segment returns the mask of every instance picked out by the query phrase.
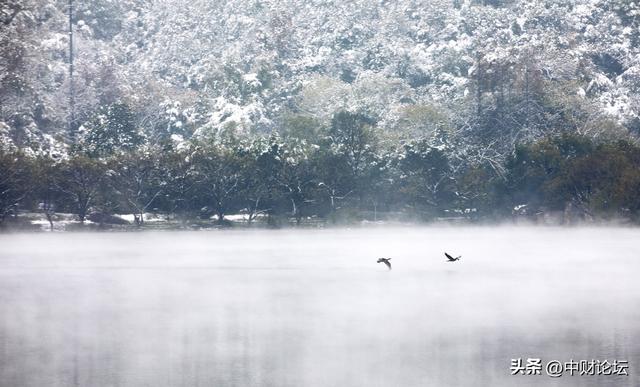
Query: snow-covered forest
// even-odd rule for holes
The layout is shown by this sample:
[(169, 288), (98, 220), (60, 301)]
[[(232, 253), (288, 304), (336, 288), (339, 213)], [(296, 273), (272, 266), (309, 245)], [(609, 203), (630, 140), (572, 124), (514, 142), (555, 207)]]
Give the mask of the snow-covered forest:
[(554, 213), (565, 219), (640, 218), (640, 3), (628, 0), (217, 0), (72, 0), (73, 79), (69, 71), (69, 0), (4, 0), (0, 5), (0, 225), (27, 212), (39, 212), (53, 221), (58, 213), (73, 213), (79, 221), (133, 213), (139, 225), (147, 212), (171, 218), (225, 223), (225, 216), (243, 213), (249, 220), (268, 218), (270, 222), (402, 219), (502, 219), (514, 216), (538, 219)]

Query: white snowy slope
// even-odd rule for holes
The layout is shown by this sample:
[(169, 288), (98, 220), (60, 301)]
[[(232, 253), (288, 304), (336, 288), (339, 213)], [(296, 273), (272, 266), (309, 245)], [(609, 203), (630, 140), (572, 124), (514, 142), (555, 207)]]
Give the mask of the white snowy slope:
[[(440, 127), (462, 128), (482, 111), (499, 112), (505, 124), (516, 129), (515, 139), (543, 134), (557, 127), (560, 113), (549, 115), (542, 105), (552, 100), (553, 111), (574, 110), (573, 115), (590, 117), (571, 125), (580, 132), (599, 136), (602, 127), (631, 128), (638, 126), (640, 78), (640, 5), (625, 0), (553, 0), (533, 2), (521, 0), (337, 1), (325, 0), (155, 0), (76, 2), (74, 19), (76, 67), (76, 117), (79, 125), (93, 117), (101, 107), (122, 100), (138, 114), (140, 126), (149, 133), (161, 131), (185, 136), (214, 134), (226, 129), (245, 133), (274, 130), (291, 114), (302, 114), (325, 124), (337, 110), (362, 111), (375, 118), (381, 130), (429, 133)], [(42, 134), (58, 134), (66, 127), (68, 78), (67, 2), (47, 0), (9, 0), (0, 4), (0, 125), (3, 135), (22, 146), (43, 147)]]

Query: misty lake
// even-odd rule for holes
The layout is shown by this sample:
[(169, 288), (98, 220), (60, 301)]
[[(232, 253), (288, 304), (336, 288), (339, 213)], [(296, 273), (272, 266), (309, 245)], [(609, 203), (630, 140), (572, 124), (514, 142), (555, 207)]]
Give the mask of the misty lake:
[[(0, 234), (0, 386), (515, 386), (640, 386), (640, 230), (628, 228), (475, 228), (398, 227), (283, 231), (204, 231), (200, 232)], [(543, 367), (541, 375), (510, 375), (511, 359), (541, 358), (543, 363), (553, 360), (628, 360), (630, 376), (547, 376)], [(443, 251), (463, 256), (460, 262), (446, 263)], [(393, 271), (376, 262), (377, 257), (392, 257)]]

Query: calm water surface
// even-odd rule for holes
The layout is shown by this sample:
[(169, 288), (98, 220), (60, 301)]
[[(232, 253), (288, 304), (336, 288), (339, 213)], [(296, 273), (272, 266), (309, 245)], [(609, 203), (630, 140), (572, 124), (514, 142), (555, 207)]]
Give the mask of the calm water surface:
[[(588, 229), (532, 228), (406, 228), (337, 230), (265, 231), (0, 235), (0, 386), (398, 386), (640, 386), (640, 230), (616, 228)], [(544, 360), (629, 360), (629, 376), (545, 376), (510, 376), (511, 358), (540, 358)], [(442, 251), (463, 255), (462, 262), (446, 263)], [(379, 256), (392, 256), (393, 271), (375, 262)]]

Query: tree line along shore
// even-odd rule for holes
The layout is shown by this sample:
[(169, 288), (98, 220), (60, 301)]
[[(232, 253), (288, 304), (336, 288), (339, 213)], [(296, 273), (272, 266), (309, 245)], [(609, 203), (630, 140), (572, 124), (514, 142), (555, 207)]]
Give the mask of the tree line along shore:
[(127, 223), (143, 227), (147, 212), (173, 220), (175, 224), (231, 225), (239, 219), (273, 225), (392, 220), (421, 221), (453, 220), (466, 222), (503, 220), (516, 218), (536, 221), (553, 215), (566, 222), (620, 219), (637, 223), (640, 209), (640, 147), (631, 140), (599, 141), (573, 133), (559, 134), (520, 144), (500, 163), (459, 157), (454, 139), (443, 131), (436, 146), (427, 139), (395, 140), (378, 131), (368, 116), (346, 112), (336, 113), (329, 126), (309, 132), (238, 136), (231, 133), (208, 139), (177, 142), (170, 139), (152, 143), (125, 121), (116, 120), (78, 135), (74, 144), (64, 154), (27, 152), (16, 149), (4, 149), (0, 154), (0, 224), (5, 228), (20, 227), (20, 213), (39, 213), (49, 221), (52, 229), (57, 214), (73, 214), (74, 221), (104, 224), (114, 223), (114, 215), (133, 214)]

